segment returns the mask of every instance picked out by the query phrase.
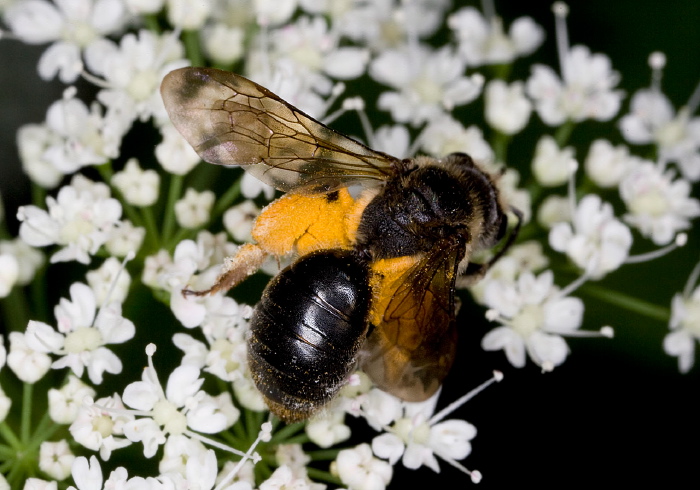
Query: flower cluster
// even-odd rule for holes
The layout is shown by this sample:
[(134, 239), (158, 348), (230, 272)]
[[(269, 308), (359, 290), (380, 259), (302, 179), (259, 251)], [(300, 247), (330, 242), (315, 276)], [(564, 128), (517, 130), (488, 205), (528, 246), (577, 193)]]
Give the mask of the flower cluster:
[[(666, 58), (659, 52), (649, 57), (653, 82), (627, 99), (610, 58), (581, 45), (569, 46), (564, 3), (554, 3), (559, 66), (533, 63), (527, 79), (508, 79), (506, 68), (534, 57), (545, 39), (543, 28), (527, 16), (506, 24), (486, 1), (483, 13), (474, 7), (453, 8), (448, 0), (337, 2), (309, 0), (14, 0), (1, 13), (9, 37), (46, 47), (38, 63), (38, 76), (67, 84), (62, 97), (49, 106), (44, 122), (23, 126), (17, 134), (18, 155), (35, 191), (33, 203), (0, 212), (0, 306), (9, 325), (0, 345), (0, 383), (21, 386), (21, 398), (0, 392), (0, 488), (110, 488), (325, 489), (325, 482), (355, 490), (386, 488), (399, 464), (410, 471), (424, 466), (438, 473), (442, 461), (479, 481), (482, 474), (459, 463), (470, 454), (477, 429), (467, 421), (445, 418), (487, 385), (501, 379), (501, 373), (447, 407), (436, 412), (440, 390), (424, 402), (407, 402), (381, 390), (360, 370), (349, 376), (336, 399), (306, 422), (286, 425), (270, 414), (248, 368), (249, 323), (260, 294), (260, 275), (226, 295), (218, 291), (208, 295), (183, 294), (210, 288), (226, 264), (250, 243), (255, 216), (274, 199), (276, 190), (247, 173), (204, 164), (168, 119), (159, 88), (165, 74), (184, 66), (216, 66), (243, 74), (326, 125), (347, 113), (359, 119), (365, 144), (403, 159), (423, 154), (436, 158), (464, 151), (493, 175), (512, 230), (517, 221), (521, 238), (497, 259), (477, 284), (456, 279), (458, 295), (483, 307), (481, 347), (498, 361), (550, 371), (568, 360), (570, 337), (613, 337), (613, 328), (586, 322), (586, 299), (592, 296), (643, 313), (654, 307), (630, 296), (606, 293), (606, 278), (620, 269), (665, 255), (684, 245), (700, 209), (692, 190), (700, 179), (700, 90), (677, 111), (659, 83)], [(700, 265), (696, 266), (682, 291), (665, 299), (671, 308), (657, 317), (671, 328), (658, 347), (676, 358), (683, 374), (694, 367), (696, 342), (700, 340)], [(582, 122), (608, 125), (610, 138), (574, 143), (570, 136)], [(293, 256), (260, 262), (263, 274), (275, 275)], [(93, 100), (82, 101), (74, 84), (79, 79), (92, 86)], [(528, 149), (513, 165), (506, 153), (515, 140)], [(112, 464), (116, 452), (144, 462), (131, 468)], [(465, 126), (462, 113), (483, 106), (480, 122)], [(19, 232), (12, 238), (4, 212), (15, 213)], [(360, 442), (351, 437), (360, 421), (371, 436)], [(469, 259), (485, 263), (494, 257), (487, 252)], [(373, 129), (370, 119), (387, 122)], [(38, 387), (55, 383), (45, 394)]]

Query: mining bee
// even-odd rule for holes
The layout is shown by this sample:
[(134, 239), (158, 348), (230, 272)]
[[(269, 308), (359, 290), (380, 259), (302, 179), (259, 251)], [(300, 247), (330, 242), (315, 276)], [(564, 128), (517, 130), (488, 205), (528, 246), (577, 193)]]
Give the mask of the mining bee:
[[(228, 259), (215, 285), (209, 290), (185, 293), (201, 295), (230, 289), (258, 269), (266, 257), (293, 254), (298, 258), (268, 284), (251, 320), (248, 354), (251, 375), (273, 413), (288, 422), (309, 417), (331, 401), (356, 367), (365, 372), (377, 387), (407, 401), (423, 401), (435, 393), (452, 366), (456, 352), (455, 284), (478, 280), (515, 240), (521, 217), (506, 239), (508, 219), (495, 179), (464, 153), (454, 153), (441, 159), (423, 157), (400, 159), (372, 149), (321, 124), (261, 86), (241, 76), (210, 68), (181, 68), (166, 75), (160, 90), (172, 123), (206, 162), (228, 166), (237, 165), (286, 194), (267, 206), (257, 218), (252, 233), (255, 243), (244, 244), (235, 256)], [(493, 247), (503, 240), (500, 250), (483, 264), (469, 262), (475, 252)]]

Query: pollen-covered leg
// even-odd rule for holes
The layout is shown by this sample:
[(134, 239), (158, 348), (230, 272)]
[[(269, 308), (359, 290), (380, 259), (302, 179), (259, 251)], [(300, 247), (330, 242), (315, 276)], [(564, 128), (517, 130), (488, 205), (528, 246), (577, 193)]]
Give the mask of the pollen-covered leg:
[(183, 295), (189, 295), (202, 296), (215, 293), (220, 291), (226, 292), (241, 282), (250, 275), (256, 272), (261, 266), (264, 260), (268, 254), (258, 245), (249, 243), (244, 245), (240, 248), (235, 256), (226, 258), (223, 265), (223, 269), (216, 282), (212, 287), (206, 290), (196, 291), (185, 289), (182, 291)]

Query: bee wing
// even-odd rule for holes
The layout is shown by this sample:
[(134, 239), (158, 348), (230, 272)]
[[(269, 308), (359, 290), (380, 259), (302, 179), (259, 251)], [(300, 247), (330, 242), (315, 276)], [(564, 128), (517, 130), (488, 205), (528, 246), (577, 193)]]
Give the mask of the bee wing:
[(454, 288), (458, 264), (464, 254), (462, 245), (453, 239), (447, 239), (402, 275), (384, 313), (383, 323), (372, 330), (365, 344), (361, 368), (379, 388), (407, 401), (423, 401), (435, 393), (452, 366), (455, 357), (457, 338), (455, 317)]
[(222, 165), (240, 165), (262, 181), (286, 192), (294, 189), (310, 192), (326, 192), (357, 183), (368, 185), (373, 178), (378, 183), (393, 175), (393, 165), (400, 161), (396, 158), (374, 150), (325, 126), (281, 99), (263, 87), (239, 75), (211, 68), (189, 68), (175, 70), (166, 75), (161, 86), (161, 93), (167, 111), (174, 125), (205, 162)]

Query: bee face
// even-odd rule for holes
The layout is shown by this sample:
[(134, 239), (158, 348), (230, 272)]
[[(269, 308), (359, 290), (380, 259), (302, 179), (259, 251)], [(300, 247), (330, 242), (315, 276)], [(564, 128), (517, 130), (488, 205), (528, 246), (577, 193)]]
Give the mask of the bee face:
[[(228, 290), (258, 268), (266, 256), (296, 253), (299, 258), (268, 285), (252, 319), (248, 361), (254, 379), (273, 412), (288, 421), (306, 419), (330, 401), (358, 364), (381, 389), (412, 402), (426, 399), (438, 389), (454, 361), (456, 341), (454, 289), (461, 267), (476, 249), (491, 247), (504, 237), (507, 221), (495, 181), (466, 154), (456, 153), (439, 160), (423, 157), (404, 161), (371, 149), (322, 125), (260, 86), (240, 76), (208, 68), (183, 68), (167, 75), (160, 90), (172, 122), (206, 162), (240, 166), (263, 181), (287, 193), (260, 213), (252, 234), (256, 243), (243, 246), (210, 290), (187, 293), (199, 295)], [(517, 226), (497, 255), (488, 264), (469, 264), (462, 273), (477, 280), (514, 240)], [(353, 198), (347, 188), (359, 185), (365, 190)]]

